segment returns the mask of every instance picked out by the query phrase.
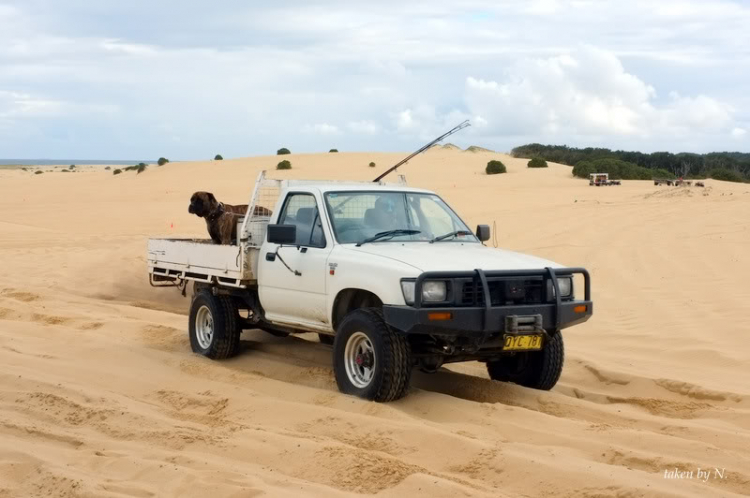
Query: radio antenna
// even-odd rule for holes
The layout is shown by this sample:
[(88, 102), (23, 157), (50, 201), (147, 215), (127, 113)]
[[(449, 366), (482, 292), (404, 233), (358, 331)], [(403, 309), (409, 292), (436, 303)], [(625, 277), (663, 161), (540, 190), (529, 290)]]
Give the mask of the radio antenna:
[(461, 123), (449, 131), (430, 142), (408, 156), (393, 166), (373, 180), (373, 182), (378, 182), (383, 178), (396, 169), (406, 163), (414, 157), (425, 151), (442, 140), (455, 133), (471, 125), (468, 119)]

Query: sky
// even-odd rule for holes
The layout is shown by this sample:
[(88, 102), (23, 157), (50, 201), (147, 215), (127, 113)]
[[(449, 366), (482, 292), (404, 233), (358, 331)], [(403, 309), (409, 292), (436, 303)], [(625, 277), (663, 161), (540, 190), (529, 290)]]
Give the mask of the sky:
[(165, 157), (182, 160), (274, 154), (281, 146), (296, 152), (413, 150), (467, 118), (473, 125), (448, 139), (459, 146), (477, 145), (500, 151), (533, 142), (645, 151), (701, 152), (750, 149), (750, 1), (672, 0), (565, 0), (359, 1), (137, 0), (0, 0), (0, 158), (132, 159)]

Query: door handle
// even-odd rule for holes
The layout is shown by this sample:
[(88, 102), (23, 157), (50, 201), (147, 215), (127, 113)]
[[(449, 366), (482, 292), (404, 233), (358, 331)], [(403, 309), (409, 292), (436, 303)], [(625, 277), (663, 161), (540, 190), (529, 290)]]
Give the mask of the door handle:
[(271, 261), (271, 262), (275, 261), (276, 257), (276, 254), (273, 252), (268, 252), (265, 257), (266, 261)]

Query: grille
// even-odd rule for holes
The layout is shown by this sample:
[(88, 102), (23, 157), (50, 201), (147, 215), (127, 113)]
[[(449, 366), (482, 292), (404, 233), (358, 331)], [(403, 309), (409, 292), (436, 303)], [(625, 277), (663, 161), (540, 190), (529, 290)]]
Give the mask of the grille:
[[(489, 279), (488, 284), (490, 296), (491, 306), (498, 306), (514, 304), (541, 304), (545, 302), (544, 289), (544, 280), (540, 278), (536, 279), (526, 278), (528, 279)], [(463, 306), (485, 306), (481, 282), (475, 279), (464, 282), (461, 291), (459, 304)]]

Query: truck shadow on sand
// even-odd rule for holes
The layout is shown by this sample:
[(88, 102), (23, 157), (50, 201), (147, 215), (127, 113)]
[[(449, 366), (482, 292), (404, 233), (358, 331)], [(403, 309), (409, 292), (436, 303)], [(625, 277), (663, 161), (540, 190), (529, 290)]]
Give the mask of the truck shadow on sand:
[[(234, 359), (222, 364), (228, 367), (284, 382), (291, 382), (309, 387), (322, 388), (337, 392), (332, 365), (332, 347), (319, 342), (314, 334), (304, 334), (300, 336), (275, 337), (258, 330), (244, 331), (238, 356)], [(477, 376), (452, 371), (445, 368), (430, 374), (422, 372), (415, 368), (411, 380), (411, 390), (421, 390), (450, 396), (479, 403), (500, 403), (516, 406), (525, 405), (532, 402), (540, 393), (516, 385), (497, 382)]]

